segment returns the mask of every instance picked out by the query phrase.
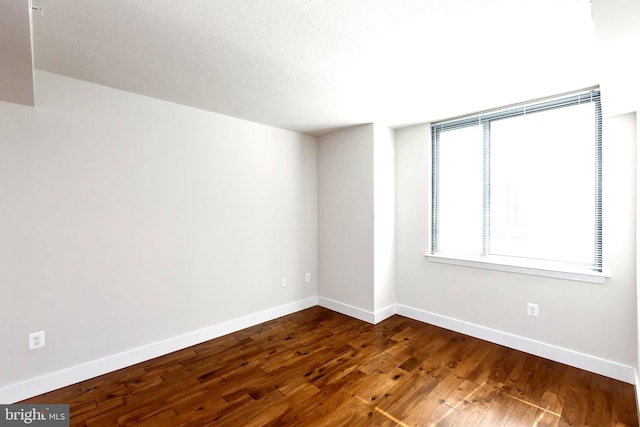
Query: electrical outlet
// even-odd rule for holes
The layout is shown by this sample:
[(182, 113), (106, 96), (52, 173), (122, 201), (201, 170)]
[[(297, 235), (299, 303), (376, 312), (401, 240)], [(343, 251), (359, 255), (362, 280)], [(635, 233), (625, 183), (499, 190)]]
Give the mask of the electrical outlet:
[(45, 334), (44, 330), (39, 332), (29, 333), (29, 349), (32, 350), (44, 347), (45, 345)]
[(287, 285), (287, 281), (286, 278), (282, 278), (281, 281), (281, 285), (284, 289)]
[(311, 273), (307, 272), (309, 273), (305, 273), (305, 282), (310, 282), (311, 280)]
[(539, 317), (539, 308), (538, 304), (532, 303), (527, 303), (527, 314), (530, 316), (535, 317)]

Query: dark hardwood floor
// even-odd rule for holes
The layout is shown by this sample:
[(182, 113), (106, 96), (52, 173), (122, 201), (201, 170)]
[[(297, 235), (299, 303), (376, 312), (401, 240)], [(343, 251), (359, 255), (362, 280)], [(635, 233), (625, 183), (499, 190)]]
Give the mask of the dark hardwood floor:
[(128, 425), (151, 426), (207, 425), (226, 426), (343, 426), (411, 426), (415, 425), (498, 426), (638, 426), (634, 389), (632, 385), (396, 315), (374, 326), (317, 306), (149, 361), (30, 399), (23, 403), (70, 403), (72, 426)]

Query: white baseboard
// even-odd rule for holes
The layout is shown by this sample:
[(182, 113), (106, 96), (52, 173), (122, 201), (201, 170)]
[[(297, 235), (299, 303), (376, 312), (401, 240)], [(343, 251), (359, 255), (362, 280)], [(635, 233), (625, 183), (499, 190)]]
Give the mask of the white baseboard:
[(318, 299), (316, 296), (297, 301), (231, 320), (154, 343), (71, 367), (35, 378), (0, 388), (0, 404), (7, 404), (19, 401), (123, 368), (194, 345), (264, 322), (308, 308), (318, 305)]
[(609, 377), (632, 384), (636, 384), (636, 377), (635, 370), (631, 367), (614, 362), (570, 350), (534, 340), (451, 318), (400, 304), (396, 304), (396, 312), (400, 315), (478, 338), (555, 361)]
[(392, 304), (382, 309), (375, 312), (370, 311), (328, 298), (322, 297), (318, 297), (318, 305), (348, 316), (364, 321), (368, 323), (375, 324), (395, 314), (396, 314), (396, 305)]
[(393, 304), (386, 307), (375, 312), (374, 313), (374, 322), (372, 323), (376, 324), (396, 314), (396, 304)]
[(327, 298), (323, 297), (318, 297), (318, 305), (329, 309), (334, 311), (369, 323), (375, 323), (375, 315), (373, 312), (366, 310), (341, 302)]
[[(312, 297), (255, 313), (124, 352), (74, 366), (42, 376), (0, 388), (0, 404), (12, 403), (136, 364), (252, 326), (317, 305), (324, 307), (369, 323), (375, 324), (395, 314), (438, 326), (522, 351), (629, 383), (640, 387), (640, 379), (634, 368), (530, 339), (399, 304), (391, 305), (375, 312), (369, 311), (324, 297)], [(640, 398), (637, 393), (638, 402), (640, 407)]]

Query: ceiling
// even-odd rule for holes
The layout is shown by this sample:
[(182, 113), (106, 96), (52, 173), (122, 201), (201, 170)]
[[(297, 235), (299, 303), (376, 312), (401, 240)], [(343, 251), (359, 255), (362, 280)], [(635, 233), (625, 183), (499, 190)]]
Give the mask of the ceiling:
[(588, 64), (596, 46), (589, 0), (153, 0), (31, 0), (42, 12), (33, 11), (33, 53), (35, 68), (168, 101), (291, 130), (316, 135), (356, 124), (376, 122), (395, 127), (434, 120), (597, 85), (596, 71)]

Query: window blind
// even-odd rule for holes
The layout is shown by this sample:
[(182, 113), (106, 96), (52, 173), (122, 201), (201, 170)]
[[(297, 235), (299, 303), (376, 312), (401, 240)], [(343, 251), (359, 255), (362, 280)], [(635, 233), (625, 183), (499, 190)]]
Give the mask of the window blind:
[[(517, 258), (529, 258), (580, 265), (598, 272), (602, 272), (602, 115), (599, 89), (588, 91), (432, 124), (431, 243), (430, 252), (435, 254), (457, 250), (468, 253), (473, 246), (473, 253), (481, 257), (502, 256)], [(574, 257), (565, 253), (572, 251), (570, 242), (565, 242), (565, 252), (554, 257), (554, 229), (558, 229), (558, 239), (572, 240), (563, 231), (572, 221), (569, 210), (575, 208), (575, 217), (583, 218), (587, 199), (591, 205), (590, 236), (576, 238), (577, 243), (592, 239), (591, 259), (586, 262), (580, 248)], [(512, 168), (509, 163), (519, 164), (529, 167), (527, 159), (518, 154), (518, 143), (539, 165), (528, 175)], [(534, 134), (543, 136), (529, 142), (526, 135), (518, 136), (516, 132), (521, 123), (536, 127)], [(554, 190), (555, 184), (560, 187), (574, 181), (575, 194), (567, 194), (566, 204)], [(481, 206), (476, 210), (474, 201), (476, 192), (481, 192)], [(545, 224), (536, 224), (536, 212), (547, 219)], [(574, 120), (572, 107), (583, 106)], [(466, 230), (466, 235), (451, 237), (458, 230)], [(535, 234), (547, 236), (547, 241), (537, 241)], [(556, 211), (558, 222), (554, 221), (548, 210)], [(580, 170), (580, 177), (571, 177), (573, 169)], [(442, 218), (444, 212), (461, 219)], [(584, 152), (586, 143), (592, 151), (588, 156)], [(469, 182), (469, 184), (451, 183), (456, 179)], [(539, 248), (544, 244), (548, 245), (548, 254)], [(473, 170), (472, 180), (464, 169)], [(458, 210), (474, 211), (468, 216)], [(572, 198), (580, 201), (572, 208)], [(548, 146), (551, 140), (556, 141), (554, 146)], [(531, 132), (524, 126), (522, 133)], [(442, 222), (449, 224), (443, 230)], [(481, 189), (475, 189), (481, 181)], [(461, 192), (460, 197), (451, 194)], [(530, 228), (527, 222), (534, 223)], [(455, 209), (458, 202), (460, 209)]]

